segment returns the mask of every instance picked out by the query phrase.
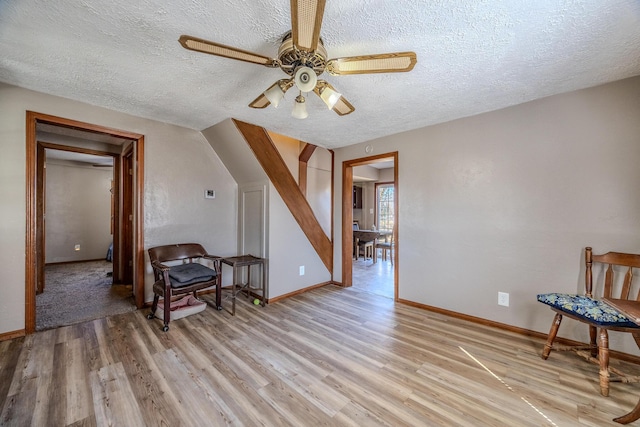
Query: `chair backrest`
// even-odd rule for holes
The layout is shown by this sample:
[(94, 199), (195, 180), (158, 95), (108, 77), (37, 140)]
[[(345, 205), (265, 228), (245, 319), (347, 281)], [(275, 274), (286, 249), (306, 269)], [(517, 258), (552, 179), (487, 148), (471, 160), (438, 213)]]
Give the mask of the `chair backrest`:
[[(593, 290), (592, 267), (593, 263), (601, 263), (606, 268), (604, 280), (603, 297), (608, 298), (629, 299), (632, 286), (634, 268), (640, 268), (640, 255), (616, 252), (610, 252), (600, 255), (593, 255), (591, 247), (587, 247), (585, 251), (586, 274), (585, 275), (585, 289), (587, 297), (592, 297)], [(614, 284), (614, 271), (613, 266), (627, 267), (622, 285), (620, 289), (620, 295), (613, 297)], [(640, 301), (640, 289), (633, 299)]]
[(355, 222), (353, 224), (353, 230), (359, 230), (359, 224)]
[(207, 254), (206, 250), (199, 244), (195, 243), (186, 243), (182, 244), (177, 244), (167, 245), (149, 248), (148, 252), (150, 257), (151, 262), (156, 261), (162, 263), (167, 261), (180, 260), (203, 257)]

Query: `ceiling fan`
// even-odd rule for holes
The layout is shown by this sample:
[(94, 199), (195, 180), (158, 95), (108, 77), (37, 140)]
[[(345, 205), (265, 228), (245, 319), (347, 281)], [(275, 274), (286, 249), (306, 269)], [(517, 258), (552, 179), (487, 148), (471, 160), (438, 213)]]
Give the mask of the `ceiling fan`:
[(320, 36), (320, 32), (326, 0), (291, 0), (291, 12), (292, 30), (286, 33), (279, 48), (277, 59), (268, 57), (233, 47), (191, 36), (183, 35), (178, 40), (184, 48), (195, 51), (257, 64), (272, 68), (279, 68), (289, 76), (276, 82), (248, 105), (253, 108), (264, 108), (271, 104), (276, 108), (287, 90), (295, 86), (299, 93), (295, 100), (292, 116), (301, 119), (308, 117), (305, 105), (305, 97), (301, 94), (313, 91), (324, 101), (327, 106), (341, 116), (352, 113), (355, 109), (328, 81), (317, 79), (325, 71), (332, 75), (364, 74), (373, 73), (404, 72), (412, 70), (417, 61), (416, 54), (412, 52), (399, 52), (327, 59), (327, 53)]

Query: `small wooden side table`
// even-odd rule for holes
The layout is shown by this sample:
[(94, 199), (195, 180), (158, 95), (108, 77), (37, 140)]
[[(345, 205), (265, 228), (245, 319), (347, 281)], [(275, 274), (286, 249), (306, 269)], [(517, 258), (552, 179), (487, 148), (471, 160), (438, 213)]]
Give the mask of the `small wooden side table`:
[[(235, 315), (236, 299), (238, 293), (242, 292), (246, 292), (248, 297), (255, 296), (255, 292), (260, 292), (259, 296), (260, 304), (264, 308), (268, 295), (268, 263), (267, 259), (258, 257), (249, 254), (245, 255), (222, 258), (221, 262), (232, 267), (233, 271), (232, 296), (232, 315)], [(251, 265), (261, 266), (262, 274), (259, 287), (251, 287)], [(239, 283), (239, 275), (240, 271), (243, 267), (247, 267), (247, 279), (246, 283)]]

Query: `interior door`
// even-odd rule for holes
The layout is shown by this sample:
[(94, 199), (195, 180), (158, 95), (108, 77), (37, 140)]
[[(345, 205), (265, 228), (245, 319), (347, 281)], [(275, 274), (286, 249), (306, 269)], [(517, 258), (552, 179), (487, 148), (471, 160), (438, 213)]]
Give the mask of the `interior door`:
[[(267, 188), (265, 184), (252, 184), (239, 187), (239, 201), (238, 254), (250, 254), (255, 256), (267, 258), (266, 244), (267, 240), (266, 231), (267, 213), (266, 206), (266, 194)], [(259, 279), (259, 275), (252, 275), (252, 282)], [(242, 269), (242, 281), (247, 280), (244, 276), (246, 269)], [(255, 286), (259, 285), (256, 281)]]

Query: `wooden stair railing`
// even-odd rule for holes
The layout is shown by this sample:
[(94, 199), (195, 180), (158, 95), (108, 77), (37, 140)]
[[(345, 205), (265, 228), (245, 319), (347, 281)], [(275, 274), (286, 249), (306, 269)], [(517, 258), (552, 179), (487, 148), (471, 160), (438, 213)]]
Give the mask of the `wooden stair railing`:
[(327, 269), (333, 275), (333, 244), (323, 230), (305, 196), (298, 185), (266, 130), (261, 127), (233, 119), (236, 126), (247, 142), (262, 167), (305, 234)]

